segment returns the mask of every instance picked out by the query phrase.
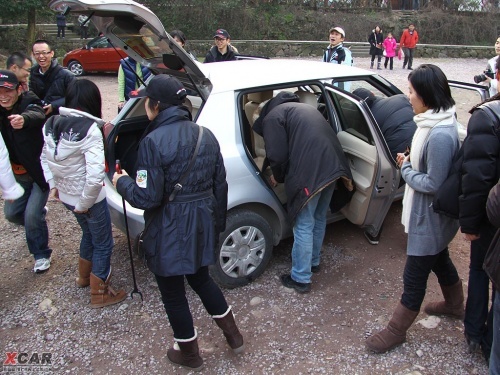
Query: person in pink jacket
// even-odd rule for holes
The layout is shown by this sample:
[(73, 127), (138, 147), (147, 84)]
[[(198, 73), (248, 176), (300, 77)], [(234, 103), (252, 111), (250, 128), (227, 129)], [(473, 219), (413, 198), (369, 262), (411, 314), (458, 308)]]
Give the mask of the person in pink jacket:
[(392, 34), (393, 33), (388, 32), (386, 39), (384, 40), (383, 45), (385, 52), (384, 54), (385, 56), (384, 68), (388, 69), (387, 68), (388, 63), (390, 60), (390, 70), (393, 70), (393, 59), (396, 54), (396, 51), (397, 43), (395, 39)]

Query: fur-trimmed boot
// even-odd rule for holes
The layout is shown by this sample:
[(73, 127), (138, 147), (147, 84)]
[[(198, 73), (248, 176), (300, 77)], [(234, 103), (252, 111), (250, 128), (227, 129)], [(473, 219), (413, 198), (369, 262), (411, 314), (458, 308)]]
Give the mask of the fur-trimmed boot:
[(216, 315), (212, 316), (213, 319), (220, 329), (221, 328), (228, 344), (231, 348), (235, 354), (243, 353), (244, 349), (244, 344), (243, 337), (239, 331), (236, 325), (233, 314), (231, 310), (231, 306), (229, 306), (227, 310), (224, 314), (220, 315)]
[(371, 61), (370, 69), (373, 69), (374, 63), (374, 61)]
[(90, 285), (90, 275), (92, 266), (92, 262), (82, 258), (79, 258), (78, 271), (79, 275), (80, 276), (76, 278), (76, 286), (80, 288), (82, 288), (86, 287)]
[(192, 338), (186, 339), (176, 339), (172, 348), (168, 349), (167, 353), (167, 357), (170, 362), (174, 364), (180, 365), (188, 369), (196, 372), (202, 370), (203, 366), (203, 360), (199, 354), (199, 349), (197, 341), (197, 333), (195, 329), (195, 334)]
[(450, 286), (446, 286), (440, 285), (444, 297), (444, 301), (428, 303), (425, 307), (424, 310), (427, 314), (432, 315), (443, 315), (458, 319), (463, 319), (465, 314), (464, 307), (464, 295), (462, 286), (462, 282), (460, 279), (458, 282)]
[(112, 272), (110, 268), (110, 272), (105, 282), (99, 278), (92, 273), (90, 275), (91, 300), (90, 307), (93, 308), (98, 308), (122, 302), (126, 297), (126, 293), (122, 290), (116, 291), (110, 287), (110, 281)]
[(400, 303), (399, 303), (394, 312), (393, 315), (386, 328), (380, 332), (368, 338), (365, 342), (368, 349), (377, 353), (384, 353), (406, 341), (406, 333), (416, 318), (419, 312), (410, 310)]
[(379, 70), (383, 69), (381, 67), (381, 62), (378, 62), (377, 65), (377, 69)]

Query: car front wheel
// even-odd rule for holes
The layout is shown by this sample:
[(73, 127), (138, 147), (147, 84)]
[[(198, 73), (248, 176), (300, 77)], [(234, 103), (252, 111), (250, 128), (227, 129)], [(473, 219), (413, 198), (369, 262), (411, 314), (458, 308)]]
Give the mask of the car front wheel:
[(68, 65), (68, 70), (72, 72), (75, 76), (81, 76), (84, 74), (84, 70), (80, 62), (76, 61), (71, 61)]
[(241, 210), (235, 210), (228, 213), (226, 224), (226, 230), (220, 234), (220, 240), (219, 244), (216, 264), (211, 267), (211, 275), (222, 285), (229, 288), (233, 288), (245, 285), (254, 280), (263, 273), (271, 257), (273, 248), (272, 231), (270, 226), (264, 217), (254, 212)]

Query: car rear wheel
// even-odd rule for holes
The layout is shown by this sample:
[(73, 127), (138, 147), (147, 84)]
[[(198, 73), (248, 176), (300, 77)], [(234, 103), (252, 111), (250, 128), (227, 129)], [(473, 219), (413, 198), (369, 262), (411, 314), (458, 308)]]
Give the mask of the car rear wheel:
[(254, 280), (263, 273), (272, 255), (273, 245), (271, 228), (265, 218), (255, 212), (240, 210), (235, 210), (228, 213), (226, 224), (226, 230), (220, 234), (217, 261), (215, 265), (211, 267), (211, 275), (222, 285), (229, 288), (233, 288), (245, 285)]
[(76, 61), (71, 61), (68, 65), (68, 70), (72, 72), (75, 76), (80, 76), (84, 74), (85, 73), (81, 63), (75, 60)]

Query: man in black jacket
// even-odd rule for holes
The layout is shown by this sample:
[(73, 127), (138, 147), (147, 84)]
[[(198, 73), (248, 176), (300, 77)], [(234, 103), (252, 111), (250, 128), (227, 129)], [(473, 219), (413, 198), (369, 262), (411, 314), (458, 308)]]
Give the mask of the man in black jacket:
[[(287, 211), (290, 220), (293, 224), (294, 242), (292, 250), (292, 267), (291, 274), (281, 275), (281, 281), (285, 287), (294, 289), (300, 293), (308, 293), (311, 288), (311, 274), (319, 271), (320, 253), (325, 232), (327, 208), (333, 203), (338, 210), (348, 202), (347, 195), (335, 194), (335, 202), (331, 199), (335, 188), (353, 191), (351, 171), (335, 132), (317, 109), (307, 104), (299, 103), (298, 95), (283, 91), (265, 104), (261, 104), (257, 110), (258, 117), (254, 123), (253, 130), (264, 138), (266, 153), (273, 175), (273, 180), (277, 183), (284, 183), (287, 196)], [(339, 178), (344, 184), (335, 184)]]
[(46, 116), (50, 116), (58, 113), (59, 107), (64, 106), (65, 100), (65, 93), (69, 83), (76, 77), (69, 71), (62, 68), (54, 57), (54, 52), (48, 42), (44, 40), (36, 40), (33, 45), (32, 50), (37, 62), (32, 69), (29, 87), (42, 101)]
[(230, 41), (230, 36), (228, 32), (224, 29), (218, 29), (215, 34), (214, 37), (215, 44), (206, 55), (204, 63), (219, 62), (237, 60), (236, 56), (238, 52), (235, 47), (231, 46)]
[(43, 145), (43, 138), (42, 129), (45, 119), (44, 111), (40, 99), (30, 91), (23, 93), (17, 78), (13, 72), (6, 70), (0, 70), (0, 129), (8, 150), (12, 168), (18, 183), (24, 188), (25, 192), (22, 197), (14, 201), (5, 201), (4, 211), (6, 219), (14, 223), (25, 226), (27, 244), (30, 252), (34, 257), (35, 261), (34, 272), (44, 272), (50, 267), (50, 259), (52, 250), (48, 247), (48, 228), (45, 219), (46, 211), (45, 207), (49, 193), (49, 188), (44, 178), (40, 160), (40, 156)]

